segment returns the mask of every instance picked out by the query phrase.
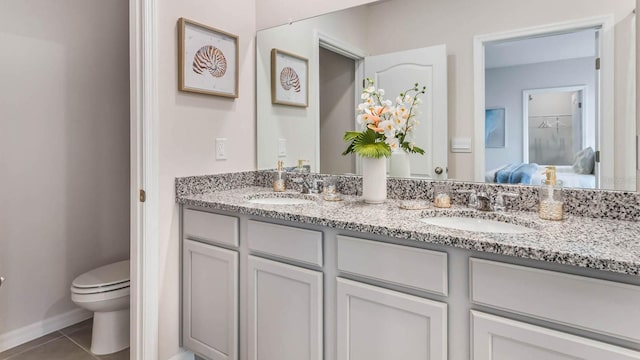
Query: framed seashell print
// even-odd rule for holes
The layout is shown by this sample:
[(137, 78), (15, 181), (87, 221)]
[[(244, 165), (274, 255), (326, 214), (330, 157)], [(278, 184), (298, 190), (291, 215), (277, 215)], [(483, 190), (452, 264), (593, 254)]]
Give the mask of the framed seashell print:
[(183, 91), (234, 98), (238, 98), (238, 36), (180, 17), (178, 21), (178, 43), (179, 59), (178, 64), (179, 90)]
[(308, 59), (274, 48), (271, 53), (271, 70), (272, 104), (279, 104), (302, 107), (308, 107)]

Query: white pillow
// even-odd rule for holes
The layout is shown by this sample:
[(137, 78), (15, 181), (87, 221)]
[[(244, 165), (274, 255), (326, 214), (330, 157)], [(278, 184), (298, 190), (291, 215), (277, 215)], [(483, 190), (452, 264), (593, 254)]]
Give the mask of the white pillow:
[(574, 171), (579, 174), (592, 174), (594, 170), (595, 164), (595, 153), (591, 147), (588, 147), (578, 152), (575, 156), (575, 161), (573, 165)]

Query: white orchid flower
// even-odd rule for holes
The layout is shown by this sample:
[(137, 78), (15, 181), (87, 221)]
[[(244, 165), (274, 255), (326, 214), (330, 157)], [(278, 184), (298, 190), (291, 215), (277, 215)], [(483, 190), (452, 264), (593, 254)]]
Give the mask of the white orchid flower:
[(390, 120), (383, 120), (385, 121), (381, 121), (378, 125), (378, 127), (382, 128), (385, 132), (385, 133), (390, 132), (395, 132), (395, 130), (394, 123)]
[(385, 141), (392, 151), (398, 149), (399, 149), (400, 145), (399, 141), (397, 138), (393, 137), (387, 137), (387, 138)]
[(405, 126), (406, 122), (406, 118), (405, 120), (402, 116), (395, 116), (394, 114), (392, 121), (393, 119), (394, 125), (397, 127), (395, 128), (401, 129)]
[(378, 95), (382, 97), (382, 95), (383, 97), (385, 93), (384, 89), (378, 89)]
[(358, 124), (363, 127), (366, 127), (367, 125), (367, 121), (365, 117), (366, 114), (359, 114), (356, 119)]

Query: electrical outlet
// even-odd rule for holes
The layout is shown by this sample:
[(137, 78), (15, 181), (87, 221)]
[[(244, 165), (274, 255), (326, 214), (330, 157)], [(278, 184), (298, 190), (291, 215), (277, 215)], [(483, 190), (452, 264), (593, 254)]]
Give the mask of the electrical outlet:
[(283, 138), (279, 138), (278, 141), (278, 157), (286, 157), (287, 155), (287, 140)]
[(226, 144), (227, 140), (226, 138), (216, 138), (215, 143), (215, 150), (216, 160), (226, 160), (227, 158)]

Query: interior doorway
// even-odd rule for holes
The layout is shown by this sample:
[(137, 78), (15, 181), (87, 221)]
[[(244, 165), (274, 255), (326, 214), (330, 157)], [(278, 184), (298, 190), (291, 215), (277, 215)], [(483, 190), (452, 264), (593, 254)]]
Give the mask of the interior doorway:
[[(590, 174), (578, 173), (595, 177), (598, 184), (601, 176), (613, 176), (613, 126), (598, 126), (600, 119), (613, 119), (613, 70), (612, 66), (613, 50), (612, 18), (605, 16), (500, 33), (476, 36), (474, 40), (475, 113), (475, 177), (477, 181), (490, 181), (490, 174), (510, 164), (531, 162), (529, 157), (530, 149), (528, 140), (529, 114), (523, 110), (528, 103), (528, 96), (541, 89), (554, 88), (585, 87), (583, 91), (572, 95), (582, 98), (575, 104), (582, 104), (580, 111), (585, 118), (582, 129), (572, 126), (571, 147), (572, 154), (567, 154), (566, 158), (576, 159), (579, 152), (591, 147), (594, 153), (595, 170)], [(485, 109), (500, 108), (512, 119), (505, 119), (506, 135), (502, 146), (486, 145), (487, 124), (486, 120), (488, 115)], [(495, 96), (497, 83), (510, 83), (512, 88), (509, 94), (517, 97), (512, 106), (509, 102)], [(572, 121), (570, 114), (545, 114), (535, 116), (559, 115), (537, 124), (545, 127), (555, 120), (558, 129)], [(526, 68), (536, 69), (516, 76), (515, 71)], [(532, 48), (527, 54), (526, 47)], [(524, 84), (525, 78), (530, 83)]]
[(319, 101), (320, 153), (319, 172), (329, 174), (348, 174), (356, 172), (355, 156), (340, 156), (346, 145), (342, 139), (345, 132), (354, 130), (354, 124), (356, 103), (353, 94), (360, 89), (356, 89), (355, 77), (356, 67), (355, 60), (321, 47), (319, 51)]

